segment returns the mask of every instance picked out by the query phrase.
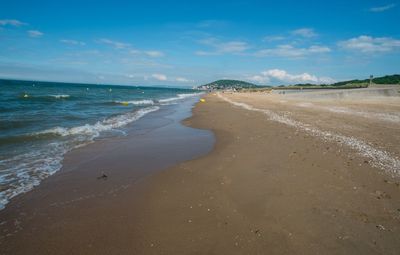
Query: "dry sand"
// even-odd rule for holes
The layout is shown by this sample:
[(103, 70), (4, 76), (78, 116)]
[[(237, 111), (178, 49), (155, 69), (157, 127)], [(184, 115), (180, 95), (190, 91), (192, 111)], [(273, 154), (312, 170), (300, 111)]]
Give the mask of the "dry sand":
[[(284, 123), (290, 118), (322, 131), (327, 130), (366, 141), (371, 137), (373, 146), (389, 153), (394, 158), (398, 155), (399, 123), (377, 121), (351, 114), (343, 114), (313, 107), (297, 107), (299, 97), (294, 100), (283, 96), (248, 94), (221, 94), (221, 97), (209, 95), (206, 104), (199, 104), (188, 124), (202, 128), (210, 128), (216, 133), (217, 143), (214, 151), (207, 157), (185, 163), (150, 179), (151, 187), (148, 192), (142, 238), (147, 242), (140, 253), (147, 254), (353, 254), (400, 254), (400, 190), (397, 174), (394, 179), (388, 170), (372, 166), (374, 159), (360, 155), (360, 152), (338, 140), (327, 140), (303, 129)], [(357, 110), (400, 114), (398, 98), (377, 102), (359, 102), (355, 105), (346, 101), (324, 100), (323, 107), (339, 106)], [(243, 109), (244, 108), (270, 109), (267, 113)], [(235, 101), (237, 106), (227, 104), (225, 100)], [(312, 102), (317, 105), (322, 102)]]
[[(52, 220), (35, 221), (18, 234), (2, 243), (10, 254), (400, 254), (400, 189), (399, 185), (400, 123), (395, 119), (399, 117), (400, 105), (398, 97), (355, 100), (315, 99), (299, 96), (252, 94), (210, 94), (205, 97), (207, 103), (199, 103), (193, 111), (193, 116), (184, 122), (189, 126), (212, 130), (216, 137), (216, 144), (212, 152), (203, 157), (182, 163), (165, 171), (160, 172), (111, 199), (95, 199), (90, 203), (91, 211), (84, 207), (84, 201), (70, 211), (75, 222), (72, 227), (65, 223), (71, 222), (67, 214), (56, 215), (57, 211), (47, 216)], [(43, 231), (33, 231), (41, 223), (47, 223)], [(89, 218), (84, 212), (92, 213)]]

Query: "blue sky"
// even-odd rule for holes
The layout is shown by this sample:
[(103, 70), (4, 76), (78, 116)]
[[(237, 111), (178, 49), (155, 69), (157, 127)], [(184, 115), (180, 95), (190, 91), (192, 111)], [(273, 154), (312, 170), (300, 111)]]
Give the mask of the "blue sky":
[(11, 78), (107, 84), (192, 86), (223, 78), (240, 79), (262, 84), (284, 84), (305, 82), (324, 83), (356, 78), (365, 78), (372, 74), (376, 76), (400, 73), (400, 3), (391, 0), (327, 1), (180, 1), (24, 1), (14, 0), (0, 2), (0, 78)]

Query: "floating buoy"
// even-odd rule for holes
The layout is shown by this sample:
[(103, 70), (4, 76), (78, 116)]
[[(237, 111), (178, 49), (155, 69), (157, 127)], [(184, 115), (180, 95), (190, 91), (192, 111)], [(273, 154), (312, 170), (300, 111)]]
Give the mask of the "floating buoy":
[(200, 102), (205, 103), (206, 101), (206, 100), (202, 98), (201, 97)]
[(129, 104), (129, 103), (125, 101), (120, 103), (123, 105), (126, 106), (130, 105)]

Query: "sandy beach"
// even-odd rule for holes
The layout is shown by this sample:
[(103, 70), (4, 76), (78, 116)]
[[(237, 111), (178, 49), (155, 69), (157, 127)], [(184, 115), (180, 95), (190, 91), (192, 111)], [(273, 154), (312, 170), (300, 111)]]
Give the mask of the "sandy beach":
[[(154, 166), (155, 170), (138, 178), (133, 176), (129, 170), (140, 167), (128, 142), (112, 141), (116, 153), (109, 155), (109, 143), (102, 143), (70, 153), (65, 161), (68, 167), (46, 181), (35, 190), (19, 197), (0, 213), (1, 223), (0, 254), (398, 254), (400, 250), (400, 97), (371, 92), (368, 96), (342, 97), (306, 94), (290, 95), (255, 93), (210, 93), (204, 97), (206, 103), (198, 103), (184, 124), (192, 128), (213, 131), (216, 143), (211, 151), (205, 147), (176, 161)], [(152, 156), (168, 153), (181, 153), (201, 145), (202, 136), (196, 136), (199, 140), (188, 140), (176, 148), (169, 144), (155, 153), (153, 147), (139, 157), (144, 162), (162, 162)], [(97, 180), (99, 165), (103, 169), (117, 169), (105, 180)], [(97, 157), (99, 151), (107, 152)], [(87, 155), (93, 155), (88, 162)]]
[[(399, 250), (400, 213), (398, 171), (398, 123), (327, 111), (319, 106), (331, 107), (340, 105), (349, 109), (399, 114), (398, 98), (349, 101), (325, 100), (321, 102), (315, 101), (313, 107), (298, 107), (300, 97), (293, 99), (270, 95), (238, 93), (207, 97), (207, 104), (198, 105), (189, 124), (200, 128), (210, 128), (216, 133), (217, 143), (213, 153), (204, 158), (185, 163), (176, 168), (163, 172), (150, 180), (153, 188), (149, 191), (143, 236), (148, 245), (143, 246), (142, 253), (235, 254), (396, 254)], [(334, 133), (353, 138), (352, 143), (365, 141), (395, 158), (394, 165), (385, 165), (385, 170), (378, 162), (384, 158), (374, 158), (373, 152), (356, 151), (371, 148), (353, 147), (338, 136), (333, 139), (318, 136), (316, 130)], [(297, 120), (296, 124), (307, 123), (310, 130), (293, 126), (289, 120)], [(243, 108), (269, 109), (268, 114)], [(237, 107), (225, 101), (236, 102)]]
[(400, 55), (400, 1), (261, 1), (257, 0), (177, 1), (74, 1), (36, 1), (15, 0), (1, 2), (0, 17), (0, 255), (265, 255), (400, 255)]

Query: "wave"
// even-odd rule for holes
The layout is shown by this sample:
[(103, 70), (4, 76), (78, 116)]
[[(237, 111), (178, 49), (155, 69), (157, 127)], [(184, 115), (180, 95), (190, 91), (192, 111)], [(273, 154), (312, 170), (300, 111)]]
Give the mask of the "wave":
[[(34, 150), (25, 154), (19, 155), (0, 163), (1, 168), (5, 167), (8, 169), (2, 171), (2, 175), (0, 180), (1, 186), (7, 188), (0, 192), (0, 210), (9, 202), (9, 200), (18, 195), (32, 190), (35, 186), (39, 185), (42, 180), (53, 174), (61, 168), (61, 163), (63, 159), (63, 155), (68, 151), (63, 143), (53, 143), (49, 145), (47, 150), (42, 149)], [(11, 165), (11, 167), (7, 167), (7, 166)]]
[(71, 95), (65, 94), (58, 94), (40, 95), (34, 95), (26, 93), (22, 93), (24, 94), (20, 94), (18, 98), (24, 100), (24, 101), (29, 100), (40, 101), (38, 100), (48, 101), (52, 101), (62, 99), (67, 99), (71, 98)]
[(166, 103), (170, 102), (184, 99), (190, 97), (198, 96), (204, 94), (202, 93), (186, 93), (184, 94), (177, 94), (177, 96), (175, 97), (163, 99), (158, 100), (158, 102), (162, 103)]
[(58, 99), (63, 99), (71, 97), (69, 96), (71, 95), (63, 94), (56, 94), (54, 95), (48, 95), (51, 97)]
[(155, 102), (153, 100), (149, 100), (143, 99), (145, 100), (140, 100), (124, 101), (114, 101), (114, 103), (118, 104), (127, 105), (125, 104), (141, 105), (154, 105)]
[(84, 125), (70, 128), (60, 127), (56, 127), (34, 133), (34, 135), (55, 134), (61, 136), (76, 135), (80, 134), (81, 135), (89, 135), (93, 134), (97, 136), (99, 132), (106, 131), (124, 126), (131, 122), (132, 122), (142, 117), (148, 113), (159, 110), (159, 107), (155, 106), (153, 107), (143, 108), (137, 111), (123, 114), (112, 117), (102, 121), (98, 121), (97, 123), (91, 125), (89, 124)]
[[(0, 182), (0, 209), (4, 208), (10, 199), (21, 193), (28, 192), (36, 186), (44, 179), (61, 169), (62, 165), (61, 163), (65, 154), (72, 149), (84, 146), (90, 143), (104, 131), (115, 130), (139, 119), (149, 113), (159, 110), (159, 106), (150, 106), (152, 107), (143, 108), (138, 111), (117, 115), (91, 125), (89, 124), (70, 128), (62, 127), (56, 127), (30, 134), (30, 138), (41, 137), (54, 138), (46, 142), (46, 147), (42, 143), (32, 148), (26, 153), (21, 153), (13, 157), (0, 160), (0, 167), (1, 171)], [(23, 139), (27, 139), (26, 135)]]
[(159, 103), (167, 103), (175, 101), (184, 99), (190, 97), (197, 96), (202, 94), (204, 93), (186, 93), (184, 94), (177, 94), (176, 97), (167, 98), (156, 100), (145, 99), (141, 100), (131, 100), (123, 101), (121, 100), (112, 102), (112, 103), (116, 104), (129, 105), (127, 104), (138, 105), (153, 105)]

